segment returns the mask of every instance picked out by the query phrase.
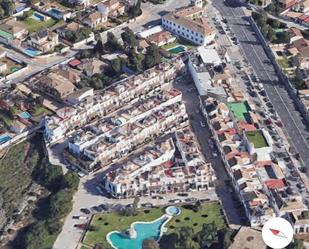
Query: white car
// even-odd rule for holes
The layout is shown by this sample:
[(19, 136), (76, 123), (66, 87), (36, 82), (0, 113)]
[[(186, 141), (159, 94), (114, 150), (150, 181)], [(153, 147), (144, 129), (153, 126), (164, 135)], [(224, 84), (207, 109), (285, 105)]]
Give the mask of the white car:
[(215, 152), (212, 152), (212, 154), (215, 158), (216, 157), (219, 155)]

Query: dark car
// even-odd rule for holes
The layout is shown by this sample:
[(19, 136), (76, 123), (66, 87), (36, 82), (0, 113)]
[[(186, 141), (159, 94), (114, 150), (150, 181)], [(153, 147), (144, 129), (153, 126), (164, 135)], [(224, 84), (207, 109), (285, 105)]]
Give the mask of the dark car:
[(187, 193), (178, 193), (177, 195), (182, 197), (186, 197), (190, 195)]
[(80, 211), (85, 214), (90, 214), (91, 213), (89, 209), (85, 208), (81, 208)]
[(104, 204), (99, 204), (101, 205), (97, 206), (106, 211), (107, 209), (108, 211), (108, 207)]

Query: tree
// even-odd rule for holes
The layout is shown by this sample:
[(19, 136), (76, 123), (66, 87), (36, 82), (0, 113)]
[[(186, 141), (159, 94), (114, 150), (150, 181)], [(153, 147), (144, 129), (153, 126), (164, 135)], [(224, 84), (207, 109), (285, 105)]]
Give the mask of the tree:
[(134, 18), (141, 15), (142, 13), (141, 4), (141, 0), (137, 0), (137, 3), (129, 8), (128, 13), (131, 18)]
[(104, 47), (101, 39), (99, 39), (94, 47), (94, 52), (99, 53), (101, 56), (104, 52)]
[(277, 39), (276, 33), (269, 25), (269, 30), (268, 30), (266, 38), (272, 43), (273, 42)]
[(0, 5), (3, 10), (4, 10), (5, 16), (7, 16), (12, 15), (14, 8), (15, 10), (15, 5), (13, 1), (11, 0), (2, 0), (1, 2), (0, 0)]
[(137, 47), (138, 43), (135, 36), (134, 32), (129, 28), (126, 28), (124, 32), (121, 35), (121, 39), (122, 37), (123, 42), (125, 45), (130, 47), (131, 48)]
[(123, 49), (121, 45), (119, 43), (117, 39), (113, 33), (109, 32), (107, 34), (107, 41), (104, 46), (107, 49), (113, 51), (117, 50), (121, 50)]
[(138, 204), (140, 200), (140, 199), (137, 195), (134, 199), (132, 207), (133, 210), (133, 214), (136, 215), (137, 213)]
[(289, 43), (290, 41), (290, 33), (286, 31), (285, 30), (282, 34), (282, 42), (285, 43)]
[(44, 161), (39, 165), (37, 165), (32, 174), (33, 174), (33, 178), (40, 184), (52, 192), (54, 192), (58, 191), (61, 187), (63, 179), (63, 175), (62, 172), (61, 167), (56, 165), (52, 165), (49, 163), (45, 161)]
[(43, 221), (38, 221), (38, 222), (33, 224), (30, 228), (28, 232), (27, 231), (25, 240), (26, 248), (29, 249), (33, 249), (42, 248), (44, 241), (47, 237), (49, 234), (47, 228), (46, 230), (45, 222)]
[(133, 70), (138, 72), (143, 70), (142, 59), (143, 61), (143, 54), (137, 54), (135, 50), (136, 49), (131, 49), (128, 53), (128, 66), (133, 69)]
[(63, 189), (59, 191), (51, 196), (50, 201), (50, 205), (49, 209), (51, 217), (56, 218), (61, 218), (65, 215), (69, 213), (72, 207), (71, 203), (73, 195), (72, 196), (72, 191), (68, 189)]
[(305, 249), (305, 247), (303, 241), (298, 239), (294, 239), (294, 241), (286, 248), (289, 249)]
[(4, 9), (0, 6), (0, 19), (3, 19), (5, 17), (5, 13)]
[(161, 61), (161, 57), (160, 55), (158, 46), (157, 46), (153, 44), (152, 45), (148, 47), (146, 53), (144, 63), (145, 68), (147, 69), (151, 68), (156, 65), (160, 63)]
[(142, 249), (160, 249), (159, 244), (153, 239), (147, 239), (145, 240), (144, 240), (142, 245)]
[(194, 232), (192, 228), (188, 227), (182, 227), (176, 230), (177, 239), (174, 245), (174, 248), (177, 249), (198, 249), (200, 248), (198, 243), (193, 240), (194, 234)]
[(79, 179), (78, 175), (75, 172), (69, 171), (64, 175), (63, 180), (63, 184), (62, 188), (66, 188), (70, 189), (77, 190), (79, 185)]
[(55, 219), (51, 219), (47, 221), (46, 224), (48, 230), (50, 234), (55, 234), (61, 231), (62, 225), (60, 221)]
[(25, 2), (29, 5), (33, 5), (39, 2), (39, 0), (28, 0)]
[(272, 24), (273, 28), (275, 28), (276, 29), (280, 27), (281, 24), (279, 20), (275, 19), (273, 21), (273, 26)]
[(111, 68), (113, 72), (113, 74), (119, 75), (121, 73), (122, 69), (122, 63), (121, 59), (117, 58), (113, 60), (112, 59), (110, 66), (111, 64)]
[(199, 244), (201, 248), (207, 248), (211, 246), (213, 244), (218, 242), (218, 235), (216, 225), (213, 223), (209, 223), (211, 224), (203, 224), (202, 230), (198, 233), (198, 238)]

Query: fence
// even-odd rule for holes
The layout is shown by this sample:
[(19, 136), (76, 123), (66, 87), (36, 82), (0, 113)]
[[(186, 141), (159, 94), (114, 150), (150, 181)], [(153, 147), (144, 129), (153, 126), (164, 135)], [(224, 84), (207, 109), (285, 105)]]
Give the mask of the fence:
[(252, 17), (248, 17), (251, 24), (258, 36), (260, 41), (261, 41), (265, 51), (272, 63), (278, 76), (280, 81), (282, 81), (285, 85), (288, 92), (295, 102), (298, 109), (306, 120), (308, 123), (309, 121), (309, 113), (306, 108), (304, 104), (299, 97), (296, 89), (282, 70), (280, 66), (277, 61), (273, 52), (269, 46), (263, 35), (258, 27)]

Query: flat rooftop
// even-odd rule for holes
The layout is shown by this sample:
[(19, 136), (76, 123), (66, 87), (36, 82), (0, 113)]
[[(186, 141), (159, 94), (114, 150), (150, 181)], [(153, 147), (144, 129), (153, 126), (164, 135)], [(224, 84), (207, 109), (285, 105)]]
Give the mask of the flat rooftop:
[(248, 122), (251, 118), (249, 113), (250, 109), (249, 105), (248, 105), (247, 101), (241, 101), (237, 102), (228, 102), (227, 105), (229, 109), (233, 114), (237, 121), (244, 121)]
[(256, 130), (254, 131), (249, 131), (245, 132), (247, 138), (250, 143), (254, 143), (253, 144), (256, 149), (265, 147), (269, 147), (268, 146), (267, 142), (261, 130)]

